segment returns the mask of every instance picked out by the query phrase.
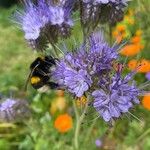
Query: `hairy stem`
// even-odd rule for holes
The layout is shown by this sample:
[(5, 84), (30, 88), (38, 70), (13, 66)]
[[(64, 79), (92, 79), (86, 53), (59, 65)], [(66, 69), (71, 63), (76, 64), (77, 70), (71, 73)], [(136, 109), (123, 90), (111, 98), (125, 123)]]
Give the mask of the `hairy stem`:
[(96, 123), (97, 119), (95, 119), (88, 130), (86, 135), (85, 138), (84, 143), (86, 143), (88, 141), (92, 131)]
[(110, 24), (109, 26), (109, 36), (110, 44), (112, 44), (112, 28)]
[(150, 128), (149, 128), (136, 140), (135, 144), (139, 143), (142, 139), (144, 139), (149, 133), (150, 135)]
[(74, 138), (74, 144), (75, 150), (78, 150), (79, 148), (79, 143), (78, 139), (81, 126), (82, 123), (86, 113), (88, 106), (88, 105), (87, 103), (84, 109), (82, 114), (81, 115), (80, 117), (79, 114), (79, 113), (75, 103), (75, 101), (73, 101), (74, 111), (75, 109), (76, 121), (75, 133)]

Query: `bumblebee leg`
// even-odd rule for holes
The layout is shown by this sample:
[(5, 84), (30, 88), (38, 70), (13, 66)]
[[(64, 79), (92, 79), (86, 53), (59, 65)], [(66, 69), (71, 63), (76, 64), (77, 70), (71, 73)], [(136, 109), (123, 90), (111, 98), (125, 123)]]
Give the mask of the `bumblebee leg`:
[(57, 89), (58, 88), (58, 84), (53, 82), (48, 82), (47, 86), (48, 85), (51, 89)]

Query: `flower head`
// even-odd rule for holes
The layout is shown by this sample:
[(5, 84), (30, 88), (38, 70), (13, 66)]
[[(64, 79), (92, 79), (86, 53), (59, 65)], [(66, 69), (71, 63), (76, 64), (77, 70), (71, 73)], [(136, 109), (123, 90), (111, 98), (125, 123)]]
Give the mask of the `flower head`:
[(97, 33), (93, 33), (89, 38), (89, 46), (84, 45), (79, 48), (79, 50), (74, 53), (68, 53), (63, 59), (58, 62), (56, 69), (53, 74), (53, 77), (60, 86), (61, 87), (66, 89), (71, 93), (78, 97), (80, 97), (93, 86), (98, 83), (97, 82), (97, 77), (107, 70), (111, 69), (112, 65), (112, 61), (116, 58), (117, 58), (117, 51), (115, 47), (109, 47), (109, 45), (105, 42), (101, 33)]
[(112, 33), (113, 37), (116, 39), (117, 43), (121, 43), (121, 42), (127, 35), (126, 26), (122, 24), (121, 24), (117, 25), (117, 26), (113, 32)]
[[(130, 110), (129, 109), (133, 107), (133, 103), (139, 104), (138, 96), (142, 93), (141, 92), (137, 87), (133, 80), (132, 79), (133, 74), (129, 74), (123, 78), (118, 73), (114, 75), (111, 80), (110, 83), (105, 83), (105, 86), (101, 87), (100, 89), (96, 90), (92, 93), (92, 95), (94, 98), (93, 106), (100, 115), (106, 122), (111, 121), (116, 118), (118, 118), (123, 114), (121, 113), (126, 113)], [(129, 83), (130, 82), (132, 83)]]
[(19, 100), (9, 99), (9, 98), (7, 99), (3, 102), (0, 104), (0, 121), (5, 122), (13, 122), (20, 121), (27, 117), (29, 117), (30, 112), (28, 107), (28, 103), (24, 100)]
[(112, 25), (116, 24), (117, 22), (122, 21), (122, 20), (124, 16), (124, 10), (127, 5), (128, 0), (109, 0), (109, 2), (107, 3), (102, 2), (104, 3), (101, 6), (102, 13), (101, 14), (100, 21), (105, 23), (106, 22), (107, 22)]
[(96, 139), (95, 141), (95, 145), (98, 147), (101, 147), (102, 145), (102, 141), (100, 139)]
[(25, 34), (25, 38), (34, 49), (37, 49), (42, 50), (46, 48), (47, 44), (47, 42), (53, 43), (57, 42), (58, 38), (61, 37), (68, 37), (70, 33), (70, 30), (73, 25), (73, 22), (71, 18), (71, 11), (73, 3), (74, 2), (70, 3), (68, 0), (63, 4), (65, 5), (58, 4), (56, 5), (50, 1), (49, 3), (44, 0), (38, 0), (37, 4), (35, 4), (30, 1), (26, 1), (25, 4), (25, 8), (24, 12), (17, 12), (16, 14), (16, 18)]
[(0, 106), (0, 111), (9, 111), (9, 109), (13, 109), (12, 108), (16, 103), (16, 101), (12, 99), (6, 99)]
[(150, 80), (150, 73), (149, 71), (146, 75), (147, 80)]
[(149, 93), (145, 95), (142, 100), (142, 104), (145, 109), (150, 110), (150, 93)]
[(95, 28), (98, 24), (99, 23), (108, 23), (112, 25), (113, 25), (122, 20), (123, 18), (124, 13), (124, 9), (127, 5), (128, 0), (82, 0), (81, 3), (81, 22), (83, 27), (86, 28)]
[(55, 121), (54, 124), (54, 126), (59, 132), (64, 133), (69, 131), (72, 127), (72, 117), (70, 115), (66, 114), (61, 114), (63, 115), (58, 116)]
[(140, 53), (143, 47), (143, 45), (142, 45), (138, 43), (139, 44), (131, 44), (127, 45), (121, 49), (120, 53), (125, 56), (133, 56), (139, 53), (139, 51)]
[(137, 73), (138, 72), (142, 73), (146, 73), (150, 72), (150, 61), (145, 59), (140, 59), (142, 60), (138, 61), (134, 59), (132, 61), (131, 59), (128, 63), (128, 66), (130, 70), (134, 70), (138, 67)]

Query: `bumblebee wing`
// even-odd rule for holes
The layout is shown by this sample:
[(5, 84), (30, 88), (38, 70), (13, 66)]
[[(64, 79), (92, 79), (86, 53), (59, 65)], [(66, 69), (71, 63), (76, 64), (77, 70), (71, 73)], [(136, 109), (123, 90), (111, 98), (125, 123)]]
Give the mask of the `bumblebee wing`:
[(33, 72), (34, 71), (31, 71), (28, 76), (25, 84), (24, 90), (27, 91), (28, 84)]
[(27, 91), (27, 89), (29, 81), (30, 80), (33, 73), (35, 69), (39, 64), (37, 64), (30, 72), (27, 78), (25, 85), (24, 90)]

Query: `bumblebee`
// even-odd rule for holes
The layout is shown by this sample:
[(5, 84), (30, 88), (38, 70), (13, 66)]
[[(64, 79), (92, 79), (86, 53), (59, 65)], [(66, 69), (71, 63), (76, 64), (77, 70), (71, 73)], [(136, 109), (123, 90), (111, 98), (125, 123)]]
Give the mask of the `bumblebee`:
[(30, 82), (33, 88), (38, 90), (39, 89), (43, 88), (44, 87), (49, 87), (51, 89), (56, 89), (58, 86), (58, 84), (51, 81), (51, 72), (53, 68), (56, 64), (56, 59), (51, 56), (47, 56), (43, 57), (39, 57), (34, 60), (30, 66), (30, 69), (31, 71), (29, 75), (28, 79), (26, 83), (25, 89), (27, 89), (27, 85), (29, 81)]

